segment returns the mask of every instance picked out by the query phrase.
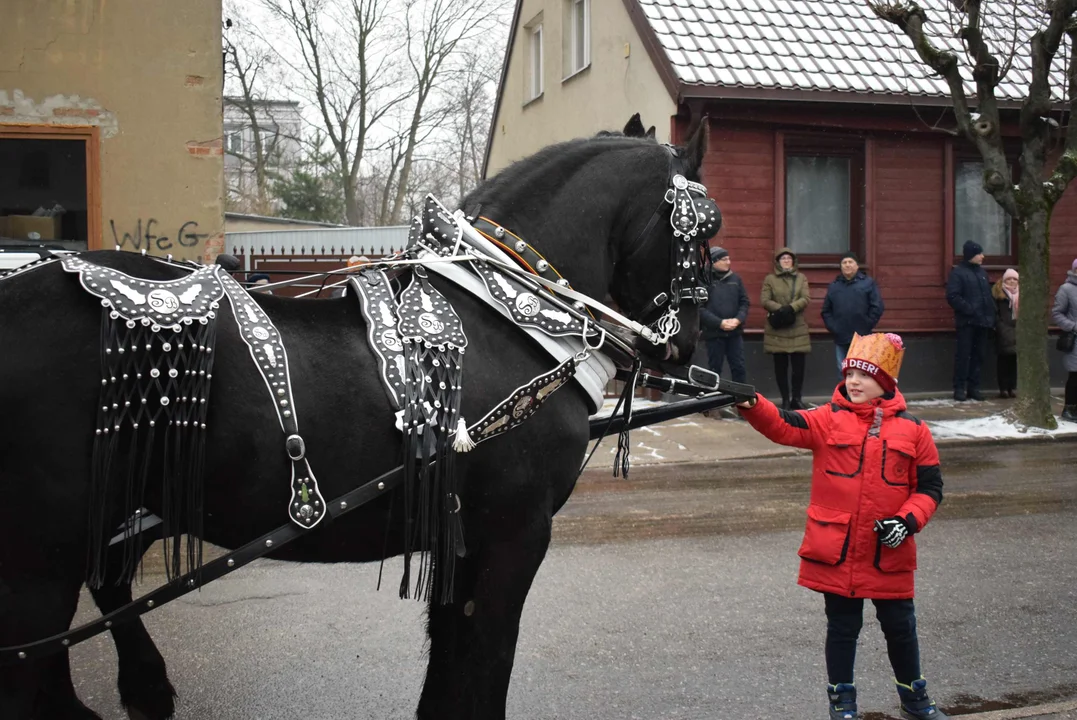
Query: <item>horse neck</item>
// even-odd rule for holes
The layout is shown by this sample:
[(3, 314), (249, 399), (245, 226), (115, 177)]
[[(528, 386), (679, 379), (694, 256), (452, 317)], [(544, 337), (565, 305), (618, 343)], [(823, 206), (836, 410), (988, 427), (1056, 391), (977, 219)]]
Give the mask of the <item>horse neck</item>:
[(630, 204), (624, 193), (605, 192), (585, 189), (587, 184), (570, 180), (547, 194), (529, 196), (525, 205), (519, 202), (505, 203), (506, 211), (499, 213), (496, 208), (482, 214), (510, 229), (533, 246), (575, 289), (599, 300), (604, 299), (608, 293), (614, 272), (614, 246), (624, 241), (620, 237), (626, 229), (624, 215), (626, 205)]

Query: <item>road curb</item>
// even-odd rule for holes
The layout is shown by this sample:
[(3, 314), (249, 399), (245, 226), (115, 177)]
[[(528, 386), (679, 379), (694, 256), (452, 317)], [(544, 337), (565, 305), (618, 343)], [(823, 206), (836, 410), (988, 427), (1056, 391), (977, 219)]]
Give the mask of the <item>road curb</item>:
[[(935, 438), (936, 444), (949, 446), (958, 445), (967, 445), (990, 444), (1000, 445), (1019, 444), (1038, 444), (1077, 439), (1077, 432), (1070, 432), (1051, 435), (1036, 435), (1025, 437), (984, 437), (978, 438), (974, 437), (960, 438)], [(927, 422), (929, 427), (933, 423)]]
[(1077, 710), (1077, 700), (1066, 701), (1024, 708), (1018, 708), (999, 710), (960, 716), (963, 720), (1016, 720), (1042, 717), (1064, 712)]

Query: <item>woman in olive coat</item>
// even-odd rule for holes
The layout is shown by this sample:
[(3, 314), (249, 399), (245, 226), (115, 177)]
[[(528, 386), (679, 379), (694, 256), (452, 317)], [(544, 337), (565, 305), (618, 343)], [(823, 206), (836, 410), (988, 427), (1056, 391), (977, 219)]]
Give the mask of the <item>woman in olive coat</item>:
[[(768, 313), (764, 328), (764, 351), (773, 355), (776, 379), (782, 398), (782, 409), (806, 409), (802, 399), (806, 354), (811, 351), (809, 331), (804, 312), (810, 301), (808, 277), (799, 272), (796, 254), (786, 246), (775, 254), (774, 271), (764, 279), (761, 295), (761, 304)], [(791, 369), (792, 391), (790, 395), (790, 365)]]

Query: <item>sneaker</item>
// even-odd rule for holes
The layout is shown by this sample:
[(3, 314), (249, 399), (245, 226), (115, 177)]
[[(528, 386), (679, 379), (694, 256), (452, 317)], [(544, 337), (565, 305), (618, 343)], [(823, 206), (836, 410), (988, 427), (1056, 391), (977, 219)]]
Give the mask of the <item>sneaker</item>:
[(981, 402), (985, 400), (985, 398), (979, 390), (969, 390), (967, 394), (968, 398), (972, 400)]
[(830, 720), (854, 720), (859, 717), (856, 699), (856, 689), (853, 684), (845, 683), (827, 686), (830, 705), (829, 714)]
[(1072, 405), (1070, 406), (1065, 406), (1060, 416), (1060, 419), (1065, 421), (1077, 423), (1077, 405)]
[(900, 715), (906, 720), (948, 720), (948, 716), (939, 709), (927, 693), (925, 679), (921, 678), (908, 685), (897, 683), (897, 691), (899, 695), (901, 706)]

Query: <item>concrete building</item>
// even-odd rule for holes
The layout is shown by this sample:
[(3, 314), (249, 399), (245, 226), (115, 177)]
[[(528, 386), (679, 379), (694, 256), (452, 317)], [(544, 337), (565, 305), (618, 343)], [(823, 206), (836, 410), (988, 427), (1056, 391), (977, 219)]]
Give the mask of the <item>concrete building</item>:
[(73, 249), (121, 248), (211, 261), (224, 245), (222, 111), (221, 0), (194, 0), (178, 3), (155, 0), (4, 0), (0, 23), (0, 217), (0, 242), (51, 241)]
[[(247, 101), (240, 97), (224, 97), (224, 112), (225, 183), (228, 209), (243, 213), (262, 214), (280, 210), (280, 203), (270, 195), (263, 198), (258, 191), (258, 171), (260, 166), (268, 177), (290, 174), (300, 159), (302, 122), (298, 101), (254, 100)], [(260, 142), (256, 143), (256, 132)]]

